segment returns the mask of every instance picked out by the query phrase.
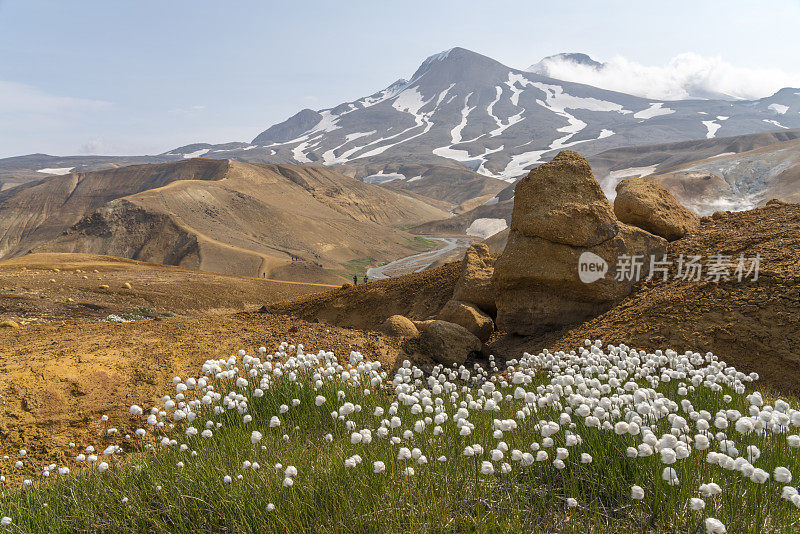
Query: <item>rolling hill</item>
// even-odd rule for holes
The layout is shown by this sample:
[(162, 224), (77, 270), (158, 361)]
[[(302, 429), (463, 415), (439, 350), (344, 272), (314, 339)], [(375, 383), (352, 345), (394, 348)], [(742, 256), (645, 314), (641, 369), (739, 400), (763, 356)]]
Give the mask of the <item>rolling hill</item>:
[(362, 269), (365, 265), (412, 254), (430, 245), (399, 228), (446, 217), (447, 212), (420, 200), (339, 174), (326, 168), (285, 165), (256, 165), (229, 160), (191, 159), (174, 163), (143, 165), (54, 177), (0, 192), (0, 258), (9, 258), (30, 252), (66, 252), (102, 254), (225, 273), (311, 281), (335, 281)]

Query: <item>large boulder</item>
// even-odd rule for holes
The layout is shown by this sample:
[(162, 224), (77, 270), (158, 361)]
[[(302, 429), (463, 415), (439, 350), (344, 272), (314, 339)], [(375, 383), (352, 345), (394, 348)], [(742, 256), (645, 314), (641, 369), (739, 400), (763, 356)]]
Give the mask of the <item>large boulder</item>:
[(460, 325), (440, 320), (435, 320), (428, 325), (419, 337), (419, 345), (421, 352), (435, 361), (448, 367), (454, 364), (462, 365), (470, 354), (478, 352), (482, 349), (482, 343), (476, 336)]
[(642, 177), (624, 180), (617, 185), (616, 190), (617, 195), (614, 201), (614, 212), (620, 221), (643, 229), (651, 233), (665, 238), (670, 241), (682, 238), (687, 234), (695, 231), (699, 228), (700, 222), (698, 217), (678, 202), (672, 194), (661, 184)]
[(487, 245), (483, 243), (475, 243), (468, 248), (462, 261), (461, 272), (454, 289), (453, 299), (473, 304), (488, 314), (496, 314), (495, 293), (492, 281), (496, 256), (491, 254)]
[(610, 204), (596, 180), (588, 163), (582, 156), (572, 151), (562, 151), (550, 162), (536, 168), (516, 184), (511, 229), (528, 236), (535, 236), (550, 241), (578, 247), (584, 247), (596, 245), (613, 237), (618, 233), (619, 223)]
[[(514, 210), (507, 245), (496, 263), (493, 280), (497, 293), (497, 326), (502, 331), (526, 335), (534, 334), (585, 320), (608, 309), (612, 303), (629, 294), (639, 279), (646, 274), (650, 256), (662, 257), (666, 250), (666, 241), (645, 231), (618, 221), (610, 204), (596, 181), (586, 160), (575, 152), (563, 151), (550, 162), (534, 169), (516, 185)], [(642, 257), (640, 275), (622, 270), (626, 258)]]
[(492, 318), (472, 304), (456, 300), (449, 300), (438, 315), (438, 319), (460, 325), (467, 329), (483, 342), (486, 342), (491, 336), (494, 330), (494, 324)]
[(409, 319), (401, 315), (393, 315), (386, 319), (381, 328), (382, 331), (389, 336), (403, 338), (413, 338), (419, 336), (419, 331), (413, 322)]

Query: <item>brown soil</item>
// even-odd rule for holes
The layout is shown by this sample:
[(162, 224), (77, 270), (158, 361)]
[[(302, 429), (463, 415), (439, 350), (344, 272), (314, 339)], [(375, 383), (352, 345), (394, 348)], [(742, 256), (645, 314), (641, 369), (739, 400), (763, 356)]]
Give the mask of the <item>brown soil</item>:
[[(265, 303), (330, 290), (331, 286), (276, 281), (211, 273), (110, 257), (75, 254), (35, 254), (0, 262), (0, 323), (10, 319), (22, 326), (0, 330), (0, 456), (25, 448), (37, 459), (53, 461), (78, 453), (67, 449), (67, 443), (74, 442), (80, 447), (120, 442), (119, 437), (101, 436), (106, 427), (99, 422), (102, 414), (110, 415), (109, 425), (131, 433), (131, 419), (125, 410), (130, 404), (151, 405), (156, 398), (172, 392), (171, 377), (198, 372), (199, 365), (208, 358), (226, 357), (242, 347), (252, 353), (261, 345), (274, 349), (281, 340), (305, 344), (308, 350), (326, 348), (345, 355), (358, 346), (371, 358), (386, 359), (386, 346), (379, 334), (352, 331), (257, 313), (230, 314), (257, 309)], [(109, 314), (120, 314), (138, 307), (148, 307), (158, 317), (125, 324), (102, 322)], [(181, 317), (165, 317), (173, 312)]]
[[(110, 314), (118, 314), (140, 307), (148, 307), (158, 314), (169, 313), (183, 315), (227, 313), (258, 309), (262, 304), (328, 290), (336, 286), (284, 282), (186, 269), (105, 256), (78, 254), (34, 254), (0, 262), (0, 319), (14, 319), (22, 324), (85, 318), (104, 319)], [(125, 283), (131, 284), (131, 290), (124, 287)]]
[[(125, 324), (90, 321), (36, 325), (15, 329), (0, 329), (0, 345), (4, 353), (0, 363), (0, 392), (3, 402), (0, 411), (0, 454), (12, 454), (24, 447), (39, 461), (59, 461), (78, 453), (67, 444), (72, 441), (79, 447), (125, 443), (123, 436), (141, 425), (125, 411), (132, 404), (149, 407), (164, 394), (173, 394), (172, 376), (199, 376), (200, 365), (208, 358), (227, 358), (241, 348), (254, 355), (260, 345), (275, 351), (280, 342), (302, 343), (307, 351), (330, 350), (345, 358), (351, 350), (360, 350), (366, 357), (392, 364), (387, 357), (393, 342), (378, 333), (349, 330), (261, 313), (244, 313), (219, 316), (166, 318)], [(121, 436), (110, 437), (104, 434), (109, 427), (119, 428)], [(104, 413), (110, 417), (109, 423), (101, 423), (100, 418)]]

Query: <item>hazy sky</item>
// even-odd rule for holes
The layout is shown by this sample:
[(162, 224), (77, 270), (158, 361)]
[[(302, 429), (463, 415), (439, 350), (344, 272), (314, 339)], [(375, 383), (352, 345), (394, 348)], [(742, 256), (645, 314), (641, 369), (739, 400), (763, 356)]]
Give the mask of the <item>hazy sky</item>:
[(371, 94), (399, 78), (410, 76), (426, 56), (458, 45), (494, 58), (511, 67), (524, 68), (545, 56), (563, 51), (580, 52), (653, 76), (648, 85), (673, 82), (676, 74), (735, 84), (742, 78), (749, 92), (764, 92), (800, 78), (800, 0), (724, 1), (700, 0), (663, 2), (599, 0), (560, 2), (483, 0), (451, 2), (432, 0), (369, 1), (173, 0), (0, 0), (0, 157), (38, 152), (62, 155), (86, 153), (119, 154), (157, 153), (192, 142), (248, 141), (264, 129), (306, 107), (320, 109)]

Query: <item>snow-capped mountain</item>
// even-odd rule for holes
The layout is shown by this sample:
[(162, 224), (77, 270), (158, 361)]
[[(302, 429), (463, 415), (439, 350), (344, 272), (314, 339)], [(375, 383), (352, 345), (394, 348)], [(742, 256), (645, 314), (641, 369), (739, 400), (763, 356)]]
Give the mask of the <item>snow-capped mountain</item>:
[[(250, 142), (235, 142), (219, 145), (191, 144), (148, 159), (167, 162), (190, 157), (225, 158), (258, 163), (310, 163), (326, 165), (347, 164), (353, 176), (370, 181), (386, 181), (381, 169), (389, 165), (460, 165), (489, 177), (512, 180), (539, 163), (549, 160), (559, 149), (571, 148), (589, 156), (614, 148), (658, 144), (800, 128), (800, 89), (785, 88), (768, 97), (757, 100), (703, 99), (666, 101), (643, 98), (582, 84), (558, 80), (539, 73), (508, 67), (490, 58), (462, 48), (454, 48), (427, 58), (409, 80), (401, 79), (374, 94), (323, 110), (304, 109), (285, 121), (268, 128)], [(28, 175), (37, 176), (51, 167), (91, 170), (105, 167), (94, 161), (85, 169), (80, 158), (50, 158), (27, 170)], [(604, 66), (583, 54), (562, 54), (543, 59), (540, 66), (555, 58), (597, 68)], [(12, 179), (22, 171), (16, 169), (31, 157), (24, 157), (11, 162), (0, 161), (0, 178), (7, 167)], [(408, 182), (417, 176), (405, 176)]]
[[(658, 101), (550, 78), (542, 75), (508, 67), (490, 58), (458, 47), (427, 58), (409, 80), (398, 80), (385, 89), (366, 97), (318, 111), (305, 109), (285, 121), (268, 128), (248, 144), (233, 144), (222, 147), (194, 145), (175, 150), (170, 154), (230, 157), (251, 161), (328, 164), (388, 162), (435, 163), (446, 157), (484, 175), (510, 180), (564, 148), (573, 148), (588, 155), (617, 147), (726, 136), (800, 127), (800, 89), (784, 89), (770, 97), (754, 101), (702, 100)], [(579, 55), (576, 60), (593, 61)]]

